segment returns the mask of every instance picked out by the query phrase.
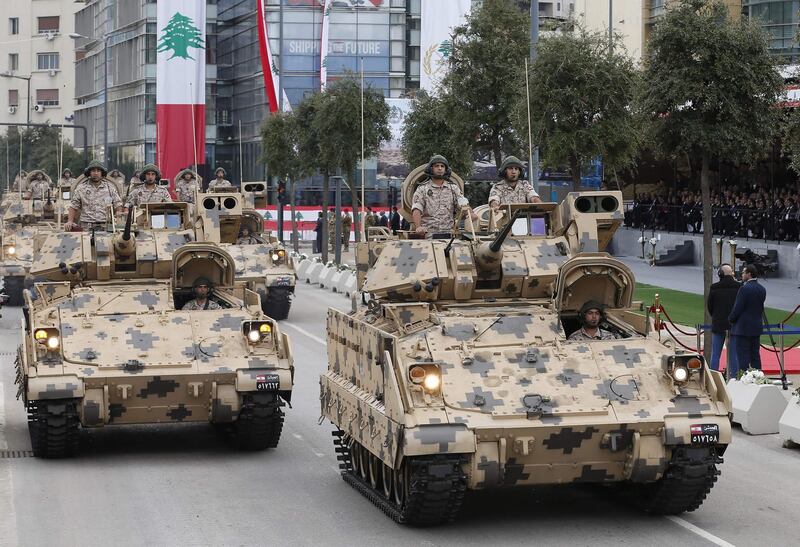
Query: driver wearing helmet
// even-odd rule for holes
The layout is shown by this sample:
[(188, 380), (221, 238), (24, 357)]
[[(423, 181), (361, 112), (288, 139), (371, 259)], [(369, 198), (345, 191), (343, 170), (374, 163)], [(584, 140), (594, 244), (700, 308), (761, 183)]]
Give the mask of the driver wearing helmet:
[(186, 303), (181, 309), (184, 311), (203, 310), (215, 310), (220, 309), (220, 305), (210, 299), (213, 286), (209, 279), (203, 277), (199, 277), (193, 282), (192, 290), (195, 298)]
[(499, 177), (503, 179), (493, 185), (489, 195), (489, 204), (492, 209), (496, 210), (502, 205), (512, 203), (540, 203), (541, 199), (528, 181), (522, 179), (524, 167), (521, 161), (514, 156), (508, 156), (503, 161), (498, 172)]
[(568, 339), (570, 341), (612, 340), (618, 338), (613, 333), (600, 328), (601, 321), (605, 318), (603, 305), (597, 301), (589, 300), (581, 307), (580, 312), (581, 328), (570, 335)]

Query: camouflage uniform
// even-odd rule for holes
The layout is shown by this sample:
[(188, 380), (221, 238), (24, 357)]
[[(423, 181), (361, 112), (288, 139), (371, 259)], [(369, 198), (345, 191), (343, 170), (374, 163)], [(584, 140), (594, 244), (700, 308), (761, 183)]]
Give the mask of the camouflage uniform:
[(494, 184), (491, 189), (488, 202), (497, 201), (502, 205), (516, 203), (527, 203), (532, 202), (533, 198), (538, 197), (538, 195), (528, 181), (522, 180), (512, 183), (506, 180), (502, 180)]
[(122, 201), (114, 184), (106, 180), (102, 180), (97, 184), (88, 181), (81, 184), (75, 189), (70, 201), (70, 208), (81, 211), (79, 222), (82, 224), (97, 223), (105, 223), (109, 221), (109, 208), (111, 205), (115, 209), (122, 208)]
[(172, 198), (167, 188), (162, 186), (154, 185), (152, 189), (149, 189), (146, 184), (143, 184), (131, 190), (127, 200), (127, 205), (132, 205), (139, 206), (148, 203), (161, 203), (172, 202)]
[[(31, 199), (44, 199), (48, 197), (48, 193), (51, 189), (50, 185), (46, 179), (42, 178), (31, 181), (28, 188), (31, 193)], [(52, 191), (49, 196), (53, 199)]]
[(237, 238), (236, 244), (239, 245), (246, 245), (257, 244), (259, 243), (255, 237), (251, 236), (241, 236)]
[(59, 187), (71, 187), (74, 183), (75, 185), (76, 180), (75, 178), (71, 176), (67, 178), (63, 177), (59, 179), (58, 184)]
[(210, 190), (212, 189), (224, 187), (232, 187), (232, 185), (229, 181), (224, 179), (220, 180), (215, 178), (209, 183), (208, 187)]
[(413, 196), (412, 203), (412, 211), (416, 209), (421, 211), (421, 226), (429, 233), (452, 232), (455, 218), (459, 211), (458, 201), (463, 195), (458, 185), (454, 183), (446, 181), (442, 186), (438, 186), (430, 180), (418, 186)]
[(614, 334), (608, 331), (598, 328), (597, 333), (594, 337), (591, 336), (582, 328), (574, 332), (569, 336), (568, 341), (581, 341), (604, 340), (612, 340), (618, 338)]
[(209, 310), (214, 310), (221, 309), (221, 306), (217, 303), (210, 299), (207, 300), (207, 308), (205, 304), (201, 305), (198, 303), (197, 299), (193, 299), (188, 302), (182, 307), (182, 311)]
[(342, 239), (345, 251), (349, 249), (349, 243), (351, 230), (353, 219), (348, 211), (342, 219)]
[[(198, 189), (197, 179), (194, 173), (190, 170), (183, 170), (178, 176), (175, 188), (176, 195), (179, 202), (194, 203), (195, 195), (195, 190)], [(192, 174), (192, 178), (188, 181), (183, 178), (186, 173)]]

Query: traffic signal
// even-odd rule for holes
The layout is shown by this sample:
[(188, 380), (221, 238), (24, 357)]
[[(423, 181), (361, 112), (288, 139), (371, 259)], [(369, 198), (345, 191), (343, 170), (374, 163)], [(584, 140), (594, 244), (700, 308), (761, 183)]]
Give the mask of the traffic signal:
[(289, 198), (286, 192), (286, 187), (285, 182), (279, 180), (277, 190), (277, 200), (279, 204), (285, 204), (289, 202)]

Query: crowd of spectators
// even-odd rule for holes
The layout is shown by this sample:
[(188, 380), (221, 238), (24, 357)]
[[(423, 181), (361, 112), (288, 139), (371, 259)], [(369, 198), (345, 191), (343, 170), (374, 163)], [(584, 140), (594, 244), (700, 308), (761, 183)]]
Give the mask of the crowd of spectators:
[[(715, 235), (731, 237), (786, 241), (798, 241), (800, 225), (800, 183), (795, 183), (771, 190), (757, 187), (749, 188), (730, 186), (722, 186), (712, 189), (712, 230)], [(654, 192), (639, 193), (625, 211), (625, 225), (637, 229), (698, 233), (702, 232), (702, 201), (700, 191), (670, 189), (661, 181)]]

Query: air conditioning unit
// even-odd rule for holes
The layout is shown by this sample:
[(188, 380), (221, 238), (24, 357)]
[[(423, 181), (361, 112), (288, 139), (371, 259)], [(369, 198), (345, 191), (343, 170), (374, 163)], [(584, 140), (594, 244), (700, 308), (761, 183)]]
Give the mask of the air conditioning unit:
[(15, 114), (17, 110), (17, 107), (15, 106), (9, 106), (8, 109), (8, 113), (11, 114)]
[(49, 71), (49, 76), (53, 77), (56, 76), (57, 72), (56, 70), (52, 69), (50, 70)]
[(45, 36), (48, 41), (51, 41), (55, 39), (55, 33), (53, 32), (46, 32)]
[(45, 106), (41, 104), (36, 104), (34, 107), (34, 111), (37, 112), (42, 112), (45, 110)]

